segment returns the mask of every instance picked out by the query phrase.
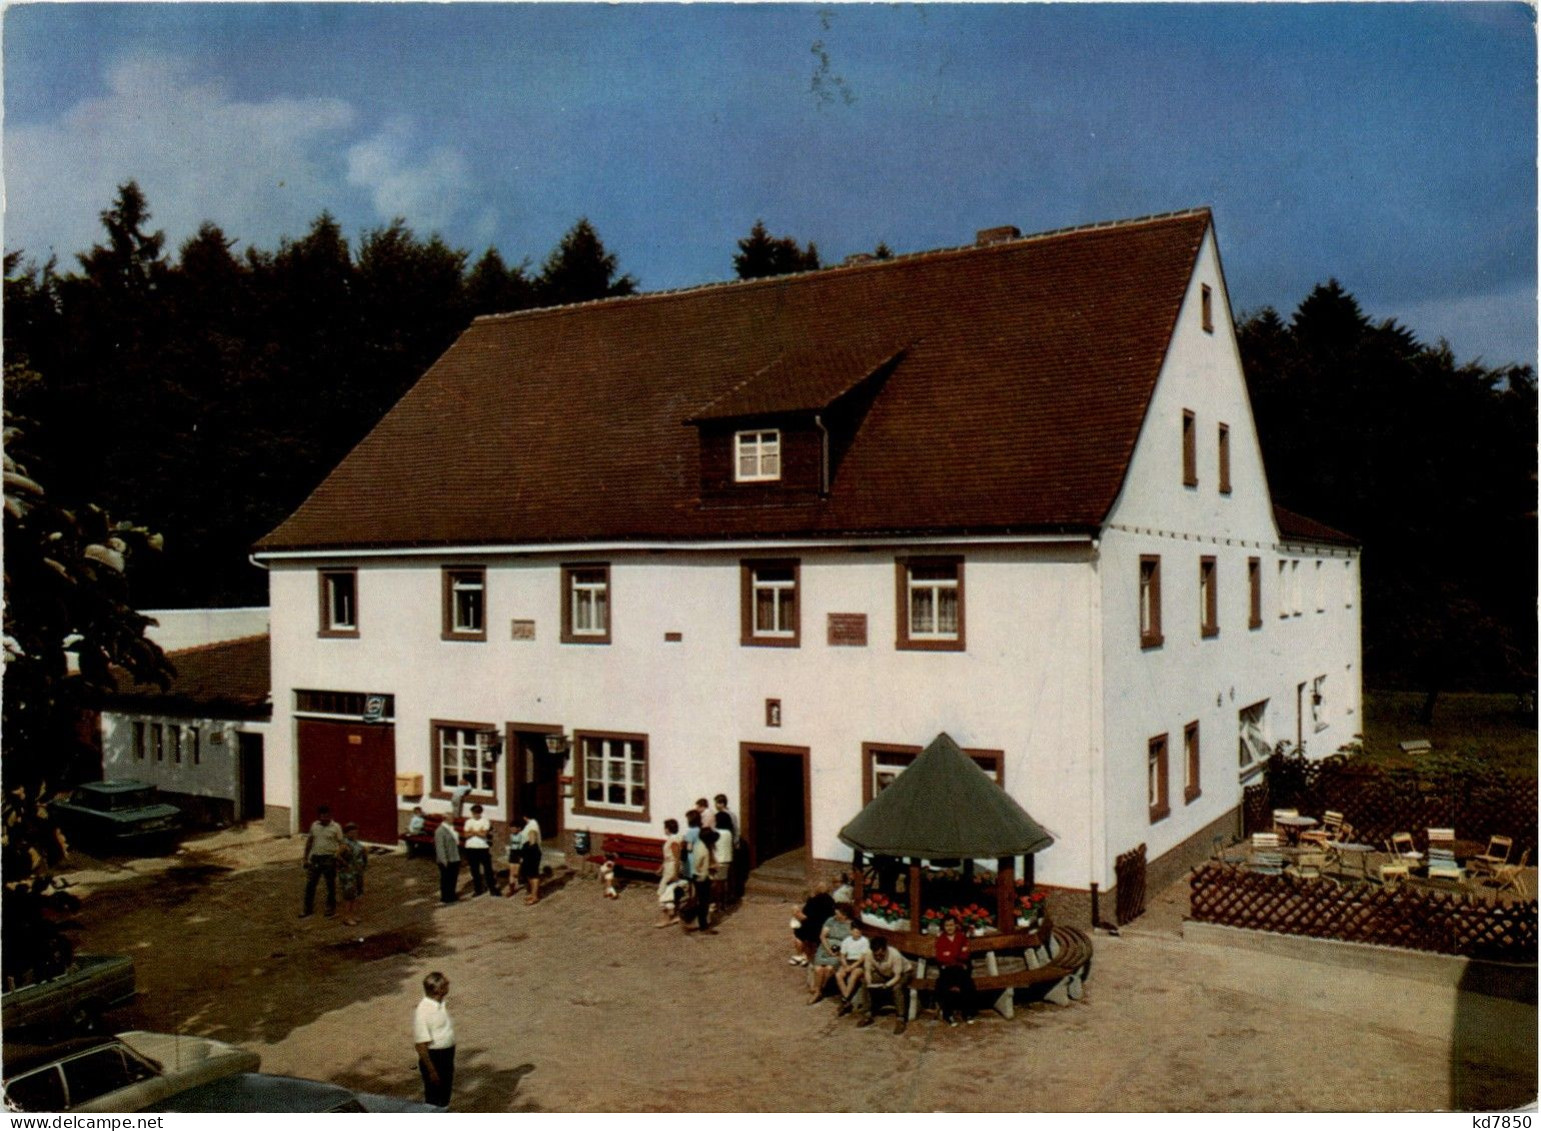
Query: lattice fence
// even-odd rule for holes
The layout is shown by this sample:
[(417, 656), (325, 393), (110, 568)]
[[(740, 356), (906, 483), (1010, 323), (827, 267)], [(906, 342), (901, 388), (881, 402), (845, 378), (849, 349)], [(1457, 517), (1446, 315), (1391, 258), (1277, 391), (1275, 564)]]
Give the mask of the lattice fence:
[(1136, 848), (1117, 857), (1115, 864), (1116, 898), (1116, 916), (1118, 925), (1122, 925), (1132, 921), (1144, 913), (1146, 898), (1146, 880), (1147, 846), (1142, 843)]
[(1292, 807), (1318, 818), (1328, 809), (1343, 812), (1359, 840), (1380, 844), (1396, 832), (1410, 832), (1423, 850), (1428, 827), (1453, 827), (1459, 839), (1481, 841), (1496, 833), (1514, 837), (1514, 856), (1527, 849), (1536, 857), (1537, 780), (1511, 776), (1500, 771), (1428, 773), (1402, 769), (1382, 769), (1336, 754), (1318, 761), (1275, 753), (1267, 762), (1266, 787), (1250, 786), (1244, 791), (1244, 827), (1248, 833), (1271, 827), (1271, 808)]
[(1537, 960), (1538, 904), (1534, 901), (1495, 905), (1458, 893), (1432, 892), (1404, 885), (1392, 888), (1363, 885), (1340, 886), (1332, 880), (1258, 874), (1210, 862), (1193, 871), (1190, 881), (1190, 915), (1197, 921), (1242, 928), (1397, 947), (1487, 959), (1532, 963)]

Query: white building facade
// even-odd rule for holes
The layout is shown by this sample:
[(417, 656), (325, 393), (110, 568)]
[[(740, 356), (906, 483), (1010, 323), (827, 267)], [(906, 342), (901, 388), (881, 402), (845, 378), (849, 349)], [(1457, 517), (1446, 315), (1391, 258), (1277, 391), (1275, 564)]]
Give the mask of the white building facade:
[[(1092, 521), (1035, 521), (946, 530), (950, 497), (961, 516), (998, 481), (1023, 488), (1023, 509), (1040, 504), (1010, 455), (938, 493), (938, 531), (875, 529), (781, 530), (710, 510), (688, 535), (564, 537), (563, 520), (549, 519), (540, 538), (330, 537), (328, 496), (385, 489), (346, 463), (295, 519), (257, 547), (270, 576), (274, 722), (266, 743), (266, 811), (274, 827), (298, 832), (324, 802), (376, 839), (391, 839), (414, 805), (441, 810), (462, 774), (495, 819), (537, 815), (551, 839), (582, 831), (657, 837), (698, 798), (726, 793), (760, 859), (801, 851), (812, 861), (849, 859), (838, 830), (938, 732), (946, 731), (1057, 839), (1035, 862), (1039, 883), (1082, 891), (1113, 886), (1115, 857), (1141, 843), (1153, 858), (1187, 850), (1235, 821), (1242, 790), (1266, 747), (1282, 741), (1324, 755), (1356, 736), (1360, 711), (1357, 549), (1347, 537), (1273, 508), (1253, 425), (1209, 216), (1183, 213), (1185, 244), (1145, 394), (1126, 415), (1126, 446)], [(734, 482), (796, 476), (796, 425), (771, 414), (813, 406), (824, 449), (812, 448), (810, 508), (869, 505), (877, 490), (859, 480), (873, 443), (901, 444), (900, 423), (928, 411), (935, 374), (912, 378), (909, 367), (955, 364), (956, 349), (925, 354), (932, 335), (822, 401), (799, 375), (753, 368), (747, 385), (704, 386), (749, 424), (730, 423)], [(873, 473), (897, 515), (929, 486)], [(1071, 233), (1021, 241), (1023, 254), (1056, 255)], [(826, 426), (855, 395), (867, 395), (847, 434)], [(991, 397), (990, 358), (957, 380)], [(455, 348), (419, 388), (456, 381)], [(602, 335), (615, 306), (572, 308)], [(414, 410), (407, 401), (366, 445), (385, 442)], [(692, 394), (668, 401), (669, 424), (691, 423)], [(685, 505), (707, 510), (706, 470), (699, 500), (686, 472)], [(776, 403), (762, 400), (770, 378), (795, 390)], [(761, 293), (710, 287), (706, 302)], [(1054, 449), (1063, 426), (1046, 427), (1039, 451)], [(517, 321), (476, 334), (543, 329)], [(507, 505), (542, 490), (526, 478)], [(706, 428), (698, 448), (703, 469), (712, 461)], [(968, 251), (936, 261), (967, 268)], [(1073, 295), (1077, 317), (1097, 305)], [(1088, 405), (1103, 394), (1088, 374)]]

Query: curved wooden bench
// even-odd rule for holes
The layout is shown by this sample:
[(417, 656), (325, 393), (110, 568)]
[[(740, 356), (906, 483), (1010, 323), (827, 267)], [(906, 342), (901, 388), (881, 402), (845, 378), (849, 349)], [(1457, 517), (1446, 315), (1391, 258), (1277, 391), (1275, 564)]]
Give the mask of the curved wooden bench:
[[(995, 1008), (1009, 1019), (1013, 1014), (1014, 991), (1019, 988), (1043, 984), (1053, 985), (1073, 977), (1085, 978), (1089, 973), (1093, 950), (1091, 938), (1077, 928), (1055, 924), (1052, 929), (1053, 938), (1059, 944), (1059, 953), (1043, 965), (1005, 972), (990, 969), (998, 965), (996, 956), (999, 948), (987, 948), (982, 955), (975, 953), (974, 960), (976, 966), (982, 958), (986, 964), (986, 971), (972, 978), (977, 991), (997, 991)], [(919, 993), (935, 991), (935, 976), (916, 977), (911, 983), (910, 1018), (914, 1019), (919, 1013)], [(1066, 1001), (1071, 996), (1067, 985)], [(971, 939), (970, 944), (984, 940)]]

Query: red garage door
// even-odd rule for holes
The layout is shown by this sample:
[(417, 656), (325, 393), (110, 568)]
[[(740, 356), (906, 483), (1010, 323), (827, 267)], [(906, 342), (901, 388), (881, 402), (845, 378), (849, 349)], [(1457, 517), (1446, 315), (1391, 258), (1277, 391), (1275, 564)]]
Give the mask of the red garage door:
[(303, 719), (298, 722), (300, 830), (307, 831), (319, 805), (328, 804), (338, 822), (356, 821), (363, 840), (391, 844), (398, 838), (395, 781), (394, 727), (390, 725), (334, 722)]

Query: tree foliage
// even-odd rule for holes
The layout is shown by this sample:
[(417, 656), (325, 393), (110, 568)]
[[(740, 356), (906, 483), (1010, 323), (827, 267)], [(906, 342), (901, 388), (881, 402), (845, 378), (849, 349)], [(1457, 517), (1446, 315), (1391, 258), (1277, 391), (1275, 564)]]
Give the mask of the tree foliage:
[(1395, 320), (1372, 321), (1336, 279), (1313, 288), (1287, 322), (1269, 308), (1242, 321), (1237, 332), (1274, 501), (1355, 535), (1363, 543), (1365, 673), (1381, 685), (1420, 687), (1432, 702), (1441, 690), (1472, 686), (1520, 688), (1534, 683), (1536, 651), (1535, 441), (1537, 426), (1536, 379), (1530, 367), (1458, 364), (1446, 342), (1426, 345)]
[(795, 239), (787, 236), (775, 237), (770, 236), (762, 220), (757, 219), (748, 236), (738, 241), (739, 252), (733, 256), (734, 269), (740, 279), (760, 278), (819, 269), (821, 265), (816, 245), (810, 241), (805, 248), (800, 248)]
[(52, 917), (72, 909), (73, 899), (56, 887), (51, 871), (65, 856), (66, 844), (50, 818), (48, 802), (61, 788), (99, 771), (99, 754), (82, 720), (103, 694), (115, 689), (114, 666), (142, 681), (166, 683), (169, 670), (161, 650), (143, 636), (148, 620), (130, 604), (127, 572), (130, 561), (156, 548), (159, 541), (142, 528), (112, 521), (99, 506), (60, 507), (28, 471), (28, 437), (7, 415), (4, 439), (4, 683), (0, 700), (5, 756), (0, 868), (3, 872), (3, 967), (8, 978), (20, 978), (25, 971), (46, 972), (68, 959), (69, 948)]
[(46, 426), (33, 435), (32, 461), (54, 497), (69, 503), (91, 501), (165, 533), (165, 550), (135, 572), (139, 607), (258, 604), (266, 601), (266, 577), (247, 561), (251, 545), (292, 511), (476, 316), (633, 292), (636, 286), (585, 219), (574, 225), (533, 280), (526, 261), (510, 268), (495, 247), (474, 261), (436, 236), (421, 237), (401, 218), (349, 239), (333, 216), (322, 212), (302, 234), (270, 249), (247, 247), (209, 221), (170, 256), (140, 187), (128, 181), (102, 214), (103, 240), (78, 257), (78, 271), (62, 275), (52, 261), (40, 266), (18, 252), (5, 256), (5, 352), (7, 405)]

